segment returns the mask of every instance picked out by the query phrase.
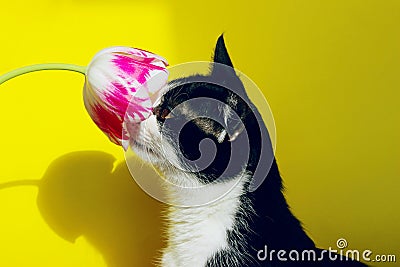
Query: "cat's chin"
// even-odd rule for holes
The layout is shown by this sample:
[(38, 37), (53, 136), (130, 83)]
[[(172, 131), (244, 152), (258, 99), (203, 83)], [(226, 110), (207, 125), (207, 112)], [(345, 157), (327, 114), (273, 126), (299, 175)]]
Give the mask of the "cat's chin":
[(160, 144), (160, 139), (157, 123), (153, 115), (146, 120), (140, 124), (133, 127), (129, 128), (130, 135), (131, 135), (130, 139), (129, 144), (134, 153), (138, 156), (143, 160), (150, 163), (156, 162), (162, 160), (160, 157), (160, 153), (161, 149)]
[(175, 149), (168, 142), (165, 137), (163, 138), (158, 124), (155, 116), (150, 116), (150, 117), (135, 127), (134, 135), (130, 141), (130, 146), (133, 152), (142, 160), (148, 163), (161, 170), (167, 174), (172, 171), (173, 174), (179, 173), (179, 167), (177, 168), (176, 166), (180, 166), (177, 154)]

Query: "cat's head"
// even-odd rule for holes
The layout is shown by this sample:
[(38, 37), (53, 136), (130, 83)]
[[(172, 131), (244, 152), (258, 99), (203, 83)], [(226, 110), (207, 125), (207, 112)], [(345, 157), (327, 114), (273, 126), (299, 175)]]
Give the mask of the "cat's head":
[(164, 176), (175, 184), (183, 186), (197, 186), (228, 183), (244, 175), (252, 176), (260, 160), (263, 144), (269, 146), (268, 151), (272, 151), (267, 131), (259, 113), (248, 97), (243, 84), (234, 69), (222, 35), (217, 42), (213, 58), (213, 62), (209, 75), (196, 75), (171, 81), (167, 90), (153, 110), (153, 115), (141, 124), (132, 143), (132, 148), (137, 155), (157, 167)]

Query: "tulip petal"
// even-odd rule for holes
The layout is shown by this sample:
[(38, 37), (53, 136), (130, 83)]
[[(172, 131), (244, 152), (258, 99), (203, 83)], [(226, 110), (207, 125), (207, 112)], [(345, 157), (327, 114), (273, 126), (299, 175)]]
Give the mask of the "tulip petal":
[(168, 64), (166, 60), (160, 56), (144, 50), (125, 47), (112, 47), (103, 50), (96, 54), (89, 65), (87, 70), (84, 91), (84, 102), (89, 114), (98, 127), (109, 137), (111, 141), (119, 145), (123, 144), (123, 140), (130, 137), (128, 133), (123, 133), (122, 125), (125, 117), (132, 124), (139, 123), (147, 118), (151, 115), (153, 103), (162, 87), (166, 84), (168, 77), (168, 72), (166, 68)]

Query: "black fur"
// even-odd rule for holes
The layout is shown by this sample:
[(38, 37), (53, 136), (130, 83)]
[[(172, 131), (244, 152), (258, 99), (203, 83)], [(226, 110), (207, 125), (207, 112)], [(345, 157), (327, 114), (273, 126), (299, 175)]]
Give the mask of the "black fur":
[[(180, 133), (178, 146), (184, 155), (191, 160), (195, 160), (200, 157), (199, 142), (205, 138), (210, 138), (217, 145), (217, 154), (215, 159), (209, 167), (197, 173), (198, 179), (204, 183), (218, 182), (233, 177), (242, 172), (244, 167), (248, 173), (252, 174), (260, 162), (262, 138), (265, 142), (263, 148), (268, 156), (273, 157), (272, 147), (267, 130), (263, 122), (257, 120), (258, 111), (249, 100), (245, 91), (243, 85), (233, 69), (227, 69), (218, 64), (213, 67), (210, 75), (221, 80), (224, 86), (216, 85), (208, 82), (209, 77), (199, 75), (175, 81), (178, 85), (165, 94), (161, 103), (154, 111), (160, 124), (164, 125), (167, 120), (170, 127), (182, 120), (187, 120), (197, 110), (189, 108), (182, 110), (176, 110), (174, 114), (169, 114), (174, 108), (188, 100), (198, 97), (204, 97), (216, 99), (231, 106), (234, 111), (238, 113), (246, 129), (248, 138), (239, 132), (238, 138), (232, 142), (227, 135), (222, 141), (217, 139), (224, 128), (231, 127), (232, 132), (240, 131), (235, 121), (228, 121), (227, 125), (223, 125), (211, 119), (205, 118), (195, 119), (186, 124)], [(208, 262), (207, 266), (211, 267), (228, 266), (329, 266), (367, 266), (355, 261), (331, 261), (326, 256), (324, 261), (312, 262), (289, 262), (279, 261), (275, 256), (273, 261), (261, 261), (257, 259), (257, 253), (267, 245), (269, 251), (282, 249), (289, 251), (294, 249), (299, 251), (313, 249), (318, 256), (322, 251), (316, 248), (314, 243), (306, 234), (297, 218), (292, 214), (283, 194), (283, 185), (276, 161), (272, 157), (271, 164), (265, 165), (265, 172), (266, 178), (262, 185), (254, 192), (247, 191), (240, 199), (241, 210), (237, 212), (235, 219), (235, 230), (227, 233), (230, 249), (217, 252)], [(242, 137), (250, 140), (250, 157), (229, 167), (229, 171), (225, 173), (229, 162), (233, 142), (240, 142)], [(224, 42), (223, 35), (218, 40), (215, 50), (214, 57), (214, 62), (233, 67)], [(201, 108), (203, 112), (211, 117), (221, 113), (221, 107), (212, 103), (204, 102)], [(174, 136), (174, 131), (169, 131), (171, 140), (178, 137)], [(234, 88), (234, 93), (224, 87)], [(223, 174), (222, 180), (215, 180)], [(173, 116), (168, 120), (168, 114)]]

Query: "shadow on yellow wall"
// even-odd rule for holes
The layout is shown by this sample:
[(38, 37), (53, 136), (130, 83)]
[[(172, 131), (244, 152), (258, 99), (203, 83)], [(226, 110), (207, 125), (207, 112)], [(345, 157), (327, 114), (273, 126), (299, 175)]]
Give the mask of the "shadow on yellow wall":
[[(92, 244), (103, 256), (108, 267), (154, 266), (150, 264), (158, 258), (156, 254), (162, 247), (163, 243), (161, 231), (161, 222), (160, 213), (162, 205), (144, 193), (133, 180), (124, 161), (113, 168), (116, 159), (111, 155), (103, 152), (91, 151), (83, 151), (81, 152), (73, 152), (60, 157), (51, 163), (41, 180), (25, 180), (0, 185), (0, 189), (21, 185), (37, 185), (39, 189), (37, 200), (38, 207), (43, 217), (52, 230), (58, 235), (69, 242), (75, 242), (78, 237), (82, 236)], [(151, 175), (150, 171), (144, 175)]]

